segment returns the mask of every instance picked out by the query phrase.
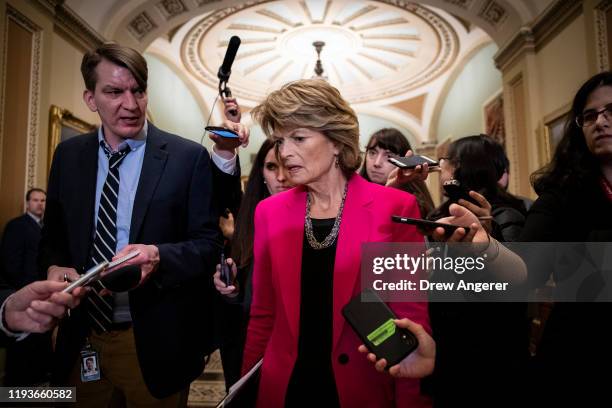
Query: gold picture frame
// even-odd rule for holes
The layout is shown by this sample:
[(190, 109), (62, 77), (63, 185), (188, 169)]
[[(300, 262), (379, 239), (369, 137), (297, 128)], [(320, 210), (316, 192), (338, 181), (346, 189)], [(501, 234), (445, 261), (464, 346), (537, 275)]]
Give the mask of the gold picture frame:
[(549, 163), (559, 142), (563, 136), (567, 119), (571, 108), (572, 107), (568, 104), (544, 117), (539, 146), (541, 152), (540, 159), (540, 165), (543, 166)]
[(48, 165), (48, 170), (49, 172), (54, 152), (60, 142), (81, 134), (89, 133), (95, 130), (97, 126), (89, 123), (75, 116), (68, 110), (52, 104), (50, 108), (49, 125)]

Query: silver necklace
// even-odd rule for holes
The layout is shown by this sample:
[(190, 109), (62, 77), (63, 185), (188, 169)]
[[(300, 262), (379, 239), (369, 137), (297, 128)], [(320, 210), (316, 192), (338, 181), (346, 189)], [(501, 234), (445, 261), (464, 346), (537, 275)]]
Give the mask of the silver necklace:
[(310, 214), (311, 204), (311, 196), (309, 191), (307, 194), (306, 212), (305, 223), (305, 231), (308, 243), (312, 249), (318, 250), (326, 248), (332, 245), (335, 241), (338, 235), (345, 201), (348, 188), (348, 182), (347, 180), (344, 190), (338, 214), (336, 218), (332, 229), (328, 236), (321, 242), (317, 241), (316, 237), (314, 236), (312, 222)]

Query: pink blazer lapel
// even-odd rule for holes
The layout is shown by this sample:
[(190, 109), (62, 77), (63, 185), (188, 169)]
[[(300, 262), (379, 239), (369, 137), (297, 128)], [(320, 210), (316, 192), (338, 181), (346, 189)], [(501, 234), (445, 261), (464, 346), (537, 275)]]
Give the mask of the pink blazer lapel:
[(279, 209), (275, 223), (281, 226), (279, 230), (283, 233), (279, 240), (274, 241), (283, 243), (271, 251), (276, 257), (276, 269), (279, 273), (278, 280), (285, 311), (290, 328), (296, 342), (299, 334), (299, 325), (301, 294), (301, 265), (304, 230), (304, 220), (306, 209), (306, 192), (302, 186), (285, 193), (292, 195), (285, 201), (286, 207)]
[(336, 252), (334, 274), (333, 323), (333, 340), (332, 345), (334, 349), (339, 341), (345, 322), (340, 310), (352, 299), (355, 286), (359, 284), (361, 257), (361, 243), (368, 242), (370, 235), (372, 218), (370, 205), (374, 197), (367, 195), (367, 182), (355, 174), (350, 181), (342, 217)]

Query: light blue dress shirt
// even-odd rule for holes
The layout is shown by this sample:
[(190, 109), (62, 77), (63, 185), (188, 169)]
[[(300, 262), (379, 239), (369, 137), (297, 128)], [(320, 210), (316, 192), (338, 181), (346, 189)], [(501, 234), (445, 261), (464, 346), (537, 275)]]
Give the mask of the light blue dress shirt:
[[(148, 130), (148, 121), (145, 121), (143, 128), (136, 138), (127, 139), (118, 146), (117, 151), (121, 150), (127, 145), (131, 150), (123, 160), (119, 167), (119, 174), (120, 178), (117, 208), (117, 218), (116, 222), (117, 232), (115, 254), (129, 244), (130, 231), (133, 207), (143, 164)], [(97, 221), (100, 199), (109, 169), (109, 160), (101, 146), (98, 150), (98, 165), (96, 187), (93, 239), (95, 235), (95, 228)], [(113, 321), (116, 323), (132, 321), (129, 306), (129, 300), (127, 292), (114, 294)], [(224, 159), (214, 152), (213, 147), (211, 157), (216, 166), (227, 174), (234, 174), (236, 169), (236, 155), (231, 159)], [(103, 140), (109, 150), (113, 151), (105, 141), (102, 125), (98, 131), (98, 143)]]

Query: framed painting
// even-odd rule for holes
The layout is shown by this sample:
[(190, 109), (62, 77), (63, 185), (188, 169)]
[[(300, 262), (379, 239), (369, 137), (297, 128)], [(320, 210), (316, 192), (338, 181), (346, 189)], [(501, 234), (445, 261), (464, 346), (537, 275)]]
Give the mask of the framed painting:
[(48, 163), (48, 171), (50, 168), (54, 152), (58, 144), (63, 141), (76, 136), (94, 131), (97, 127), (75, 116), (68, 110), (52, 104), (50, 108), (49, 127)]

